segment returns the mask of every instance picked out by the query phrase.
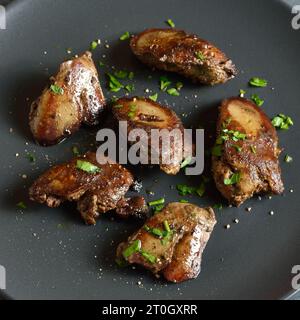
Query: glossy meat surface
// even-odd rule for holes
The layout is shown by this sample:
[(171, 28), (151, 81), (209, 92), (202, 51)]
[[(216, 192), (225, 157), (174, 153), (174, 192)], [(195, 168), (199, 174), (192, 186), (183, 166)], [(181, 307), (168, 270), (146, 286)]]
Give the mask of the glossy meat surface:
[(223, 83), (234, 77), (237, 73), (235, 66), (230, 59), (228, 59), (224, 53), (209, 42), (199, 38), (195, 35), (188, 34), (182, 30), (170, 29), (148, 29), (132, 38), (131, 45), (132, 50), (137, 57), (144, 63), (152, 67), (167, 71), (176, 72), (201, 84), (212, 85)]
[[(256, 193), (267, 192), (278, 194), (282, 193), (284, 189), (278, 157), (280, 152), (278, 145), (278, 137), (276, 131), (271, 122), (262, 110), (253, 103), (245, 99), (239, 98), (231, 98), (223, 102), (220, 108), (220, 114), (217, 127), (217, 143), (221, 149), (221, 156), (213, 156), (213, 164), (212, 168), (215, 182), (217, 187), (224, 197), (231, 203), (235, 205), (239, 205)], [(240, 181), (231, 185), (225, 185), (224, 179), (228, 179), (237, 173), (240, 175)], [(233, 139), (233, 134), (229, 132), (238, 132), (235, 137), (239, 137), (239, 133), (245, 134), (245, 139)], [(222, 136), (227, 138), (222, 140)]]
[[(153, 157), (157, 158), (157, 162), (160, 166), (161, 170), (170, 175), (176, 175), (180, 170), (180, 166), (185, 157), (186, 154), (190, 155), (192, 152), (192, 144), (188, 145), (183, 144), (184, 140), (183, 136), (184, 128), (181, 121), (174, 111), (151, 100), (146, 98), (123, 98), (116, 101), (113, 107), (113, 114), (118, 121), (127, 121), (128, 125), (127, 132), (122, 132), (129, 135), (133, 129), (142, 129), (146, 132), (147, 144), (145, 142), (145, 153), (147, 153), (150, 158), (152, 152)], [(162, 138), (158, 137), (151, 139), (151, 134), (153, 129), (162, 130), (166, 130), (166, 133), (170, 133), (175, 129), (174, 135), (170, 137), (170, 145), (162, 144)], [(156, 144), (151, 142), (156, 141)]]
[(32, 104), (29, 118), (31, 130), (36, 141), (40, 144), (44, 146), (52, 145), (58, 143), (79, 129), (81, 124), (92, 125), (98, 124), (99, 120), (99, 114), (103, 111), (104, 107), (105, 101), (98, 77), (98, 74), (90, 52), (86, 52), (81, 56), (62, 63), (58, 73), (55, 77), (51, 78), (52, 90), (50, 85), (45, 89), (40, 97)]
[[(201, 262), (202, 254), (204, 250), (216, 223), (214, 212), (211, 208), (201, 208), (193, 204), (175, 203), (170, 203), (160, 212), (156, 214), (148, 220), (144, 226), (130, 237), (127, 242), (121, 243), (117, 250), (117, 255), (118, 259), (124, 259), (131, 264), (139, 264), (156, 274), (162, 274), (169, 281), (178, 283), (190, 279), (196, 278), (199, 274), (201, 270)], [(134, 251), (130, 255), (126, 254), (126, 249), (138, 241), (140, 245), (139, 250)], [(157, 228), (164, 236), (157, 236)], [(169, 233), (167, 231), (166, 225), (170, 228)]]
[[(131, 173), (119, 164), (113, 162), (100, 165), (97, 161), (95, 153), (89, 152), (85, 156), (76, 158), (67, 163), (55, 166), (51, 168), (37, 179), (29, 190), (30, 200), (45, 204), (50, 207), (58, 207), (63, 201), (76, 201), (78, 210), (80, 211), (82, 217), (87, 224), (96, 224), (96, 220), (101, 214), (111, 210), (117, 209), (122, 217), (127, 217), (130, 215), (143, 215), (147, 210), (146, 204), (143, 198), (137, 197), (130, 199), (125, 198), (125, 195), (134, 181)], [(78, 160), (87, 162), (99, 168), (99, 172), (93, 173), (88, 172), (78, 169)]]

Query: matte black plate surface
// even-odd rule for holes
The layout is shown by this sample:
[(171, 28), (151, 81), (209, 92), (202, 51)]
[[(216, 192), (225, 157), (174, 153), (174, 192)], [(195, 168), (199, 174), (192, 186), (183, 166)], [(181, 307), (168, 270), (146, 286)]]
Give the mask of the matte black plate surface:
[[(300, 32), (291, 28), (291, 9), (281, 1), (241, 0), (182, 1), (178, 0), (151, 1), (71, 0), (13, 1), (7, 11), (7, 31), (0, 30), (0, 61), (1, 169), (0, 261), (7, 271), (7, 296), (18, 299), (76, 299), (216, 299), (281, 298), (291, 292), (292, 267), (300, 263), (299, 166), (300, 156), (298, 123), (300, 116), (299, 66)], [(49, 76), (55, 73), (60, 63), (68, 56), (66, 49), (71, 47), (74, 54), (88, 49), (91, 41), (100, 38), (103, 44), (94, 52), (94, 61), (104, 61), (106, 67), (100, 69), (100, 79), (108, 99), (112, 95), (107, 91), (104, 73), (110, 66), (135, 72), (136, 95), (143, 95), (146, 87), (158, 93), (159, 72), (153, 72), (138, 62), (130, 52), (127, 41), (121, 42), (118, 37), (126, 31), (136, 33), (148, 27), (164, 27), (167, 18), (172, 18), (178, 27), (197, 34), (221, 47), (235, 62), (240, 72), (235, 80), (217, 87), (198, 87), (185, 80), (180, 98), (160, 93), (159, 101), (170, 105), (182, 118), (186, 126), (205, 126), (207, 138), (214, 131), (217, 107), (222, 99), (239, 94), (239, 89), (247, 89), (247, 96), (255, 93), (266, 99), (263, 108), (270, 117), (282, 112), (291, 116), (295, 121), (295, 126), (288, 131), (279, 133), (283, 153), (292, 155), (295, 161), (291, 164), (281, 163), (287, 192), (282, 196), (250, 200), (240, 208), (226, 208), (217, 212), (218, 223), (204, 254), (201, 274), (198, 279), (178, 285), (167, 284), (143, 270), (119, 269), (114, 264), (115, 247), (140, 225), (136, 222), (112, 220), (113, 215), (108, 215), (99, 220), (96, 227), (85, 227), (73, 205), (65, 205), (56, 210), (30, 203), (27, 198), (27, 190), (32, 181), (49, 166), (72, 157), (71, 147), (78, 143), (81, 150), (88, 150), (90, 143), (95, 143), (96, 129), (83, 129), (62, 144), (49, 148), (43, 148), (34, 144), (29, 131), (27, 118), (30, 102), (38, 96), (45, 85)], [(182, 198), (170, 186), (180, 183), (199, 185), (200, 177), (185, 177), (183, 173), (175, 177), (169, 177), (156, 169), (134, 168), (135, 175), (143, 180), (144, 190), (149, 189), (155, 192), (154, 198), (165, 197), (168, 202)], [(212, 205), (223, 201), (212, 183), (203, 199), (193, 196), (189, 200), (200, 205)], [(264, 89), (247, 88), (248, 81), (253, 75), (269, 79), (269, 86)], [(37, 155), (37, 164), (31, 164), (25, 156), (27, 151)], [(22, 212), (15, 207), (20, 200), (26, 202), (29, 208)], [(236, 225), (231, 222), (236, 217), (241, 221)], [(169, 75), (173, 81), (178, 81), (180, 77)], [(230, 223), (231, 229), (225, 230), (224, 225)], [(245, 207), (253, 207), (250, 214)], [(271, 210), (275, 212), (275, 216), (268, 215)], [(110, 48), (104, 47), (107, 39)], [(109, 116), (102, 123), (109, 121)]]

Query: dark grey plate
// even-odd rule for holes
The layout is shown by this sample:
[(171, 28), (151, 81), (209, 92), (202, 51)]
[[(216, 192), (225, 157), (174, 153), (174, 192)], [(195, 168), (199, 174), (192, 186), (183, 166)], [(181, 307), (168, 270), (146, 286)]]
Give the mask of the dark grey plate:
[[(300, 32), (291, 28), (292, 10), (282, 1), (240, 0), (184, 1), (176, 0), (152, 1), (68, 0), (21, 1), (14, 1), (7, 9), (7, 31), (0, 30), (0, 49), (1, 177), (0, 262), (7, 270), (7, 296), (18, 299), (76, 299), (231, 299), (264, 299), (281, 298), (291, 293), (292, 266), (300, 264), (299, 165), (300, 158), (298, 120), (300, 116), (299, 66)], [(281, 163), (287, 192), (282, 196), (250, 200), (240, 208), (228, 208), (217, 212), (218, 223), (203, 257), (202, 272), (198, 279), (178, 285), (172, 285), (157, 280), (144, 270), (118, 269), (113, 262), (116, 245), (140, 225), (136, 222), (111, 221), (112, 215), (104, 216), (95, 227), (85, 227), (73, 205), (65, 205), (58, 209), (51, 209), (30, 203), (27, 198), (27, 190), (32, 181), (50, 165), (72, 157), (71, 146), (79, 143), (82, 150), (95, 141), (95, 129), (83, 129), (62, 144), (49, 148), (43, 148), (34, 144), (30, 135), (27, 118), (30, 102), (38, 96), (51, 74), (55, 73), (59, 65), (67, 56), (66, 49), (71, 47), (74, 53), (80, 53), (87, 49), (92, 40), (100, 38), (103, 44), (94, 53), (95, 62), (101, 60), (110, 66), (136, 71), (136, 95), (143, 95), (146, 88), (158, 91), (158, 79), (161, 73), (151, 71), (136, 61), (128, 47), (128, 42), (120, 42), (117, 38), (126, 31), (136, 33), (148, 27), (164, 27), (166, 18), (172, 18), (178, 27), (197, 34), (215, 43), (233, 59), (240, 71), (239, 76), (227, 84), (215, 87), (198, 87), (184, 80), (184, 88), (179, 98), (160, 94), (160, 101), (171, 105), (181, 116), (187, 126), (204, 125), (207, 137), (214, 130), (217, 106), (223, 98), (237, 95), (242, 87), (246, 89), (248, 96), (255, 92), (266, 100), (263, 110), (271, 117), (283, 111), (295, 120), (295, 126), (288, 131), (279, 133), (283, 154), (291, 154), (295, 161), (291, 164)], [(135, 175), (143, 179), (144, 188), (153, 190), (156, 198), (164, 196), (168, 202), (182, 198), (170, 186), (178, 183), (199, 184), (200, 177), (185, 177), (183, 173), (175, 177), (169, 177), (155, 169), (134, 168)], [(220, 203), (222, 199), (212, 184), (204, 198), (191, 197), (190, 201), (200, 205)], [(270, 84), (266, 89), (252, 89), (247, 86), (248, 79), (254, 76), (266, 77)], [(37, 162), (34, 166), (24, 157), (27, 151), (36, 153)], [(28, 203), (28, 209), (22, 212), (15, 207), (20, 200)], [(108, 67), (100, 69), (101, 84), (105, 87), (104, 72)], [(241, 220), (237, 226), (231, 222), (234, 218)], [(223, 229), (229, 222), (232, 226), (230, 230)], [(109, 42), (109, 50), (104, 45), (105, 39)], [(246, 212), (245, 207), (252, 207), (251, 213)], [(181, 78), (169, 75), (175, 81)], [(275, 212), (275, 216), (268, 215), (271, 210)], [(105, 88), (106, 97), (111, 96)], [(28, 179), (21, 179), (24, 173)], [(143, 286), (136, 285), (139, 280)], [(153, 79), (147, 78), (152, 73)]]

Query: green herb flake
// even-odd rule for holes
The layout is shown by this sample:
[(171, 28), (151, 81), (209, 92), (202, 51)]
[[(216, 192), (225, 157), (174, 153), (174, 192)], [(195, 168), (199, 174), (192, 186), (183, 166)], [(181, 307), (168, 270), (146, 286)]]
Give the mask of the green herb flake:
[(163, 222), (164, 226), (164, 227), (167, 233), (170, 233), (171, 231), (169, 224), (167, 220), (166, 220)]
[(195, 189), (194, 187), (191, 187), (187, 185), (182, 184), (178, 184), (176, 187), (179, 192), (180, 195), (183, 196), (190, 195), (194, 193)]
[(104, 67), (106, 65), (101, 61), (99, 61), (99, 65), (100, 67)]
[(128, 74), (128, 72), (123, 70), (118, 70), (120, 71), (115, 71), (114, 74), (114, 76), (120, 79), (124, 79), (127, 78)]
[(28, 153), (27, 152), (26, 157), (31, 163), (35, 163), (36, 161), (36, 156), (35, 155), (31, 153)]
[(167, 90), (167, 93), (170, 95), (175, 96), (179, 96), (180, 95), (179, 91), (175, 88), (171, 88)]
[(177, 82), (176, 84), (176, 88), (179, 92), (183, 87), (183, 83), (181, 82)]
[(184, 159), (183, 163), (182, 161), (180, 168), (181, 166), (181, 170), (182, 169), (186, 167), (191, 163), (192, 159), (191, 157), (186, 157), (188, 158)]
[(168, 19), (167, 21), (166, 19), (166, 22), (171, 28), (175, 28), (175, 24), (172, 19)]
[(284, 161), (287, 163), (291, 163), (293, 160), (293, 158), (291, 156), (287, 155), (286, 154)]
[(126, 32), (122, 35), (121, 35), (119, 39), (122, 41), (126, 40), (130, 38), (130, 34), (128, 31)]
[(195, 51), (195, 56), (198, 60), (202, 61), (202, 62), (206, 60), (206, 58), (204, 54), (202, 53), (204, 52), (198, 51), (196, 53)]
[(154, 213), (158, 213), (159, 212), (164, 208), (164, 204), (160, 205), (159, 205), (155, 207), (153, 207), (154, 211)]
[(128, 247), (124, 250), (122, 254), (125, 259), (127, 259), (133, 254), (140, 251), (141, 249), (141, 242), (138, 238), (138, 240), (136, 240)]
[(279, 115), (275, 117), (272, 119), (272, 123), (274, 127), (283, 130), (288, 130), (290, 126), (293, 126), (294, 124), (291, 118), (292, 117), (287, 116), (283, 114), (279, 114)]
[(215, 145), (212, 149), (211, 153), (213, 156), (220, 157), (222, 156), (222, 147), (219, 143), (219, 145)]
[(229, 178), (225, 179), (224, 180), (224, 184), (227, 185), (232, 185), (236, 184), (240, 181), (241, 177), (241, 173), (239, 172), (235, 173)]
[(239, 154), (242, 150), (242, 147), (241, 147), (237, 145), (232, 145), (232, 146)]
[(216, 204), (213, 206), (214, 209), (218, 209), (219, 210), (223, 209), (223, 205), (221, 204)]
[(128, 262), (125, 260), (121, 258), (117, 258), (115, 261), (118, 267), (122, 268), (128, 266)]
[(163, 198), (157, 200), (150, 202), (149, 201), (149, 206), (152, 207), (160, 205), (163, 205), (165, 203), (165, 199)]
[(167, 89), (171, 84), (172, 83), (167, 77), (163, 76), (161, 77), (160, 78), (160, 90), (162, 91), (166, 91)]
[(260, 78), (256, 77), (252, 77), (254, 78), (250, 79), (249, 83), (251, 86), (258, 87), (266, 87), (268, 84), (267, 80)]
[(179, 202), (182, 203), (188, 203), (190, 202), (184, 199), (180, 199)]
[(79, 150), (77, 146), (73, 146), (72, 148), (72, 152), (74, 156), (78, 157), (80, 154)]
[(244, 97), (246, 93), (246, 91), (242, 89), (239, 90), (239, 95), (240, 97)]
[(125, 90), (129, 92), (130, 93), (134, 91), (135, 89), (135, 88), (134, 84), (129, 84), (125, 86)]
[(62, 88), (57, 85), (54, 84), (50, 86), (51, 91), (55, 94), (58, 95), (63, 95), (64, 93), (64, 92), (63, 88)]
[(130, 119), (134, 119), (136, 115), (136, 113), (131, 111), (131, 112), (128, 113), (128, 116)]
[(22, 201), (20, 202), (16, 205), (18, 209), (24, 210), (28, 208), (27, 207), (26, 204)]
[(254, 94), (251, 96), (252, 101), (254, 101), (256, 105), (260, 107), (264, 104), (264, 100), (259, 97), (258, 95)]
[(204, 181), (202, 181), (202, 182), (198, 188), (196, 188), (195, 192), (196, 192), (198, 196), (203, 197), (203, 194), (204, 196), (206, 190), (206, 186)]
[(92, 41), (90, 45), (90, 50), (95, 50), (98, 46), (98, 42), (96, 41)]
[(149, 96), (149, 99), (155, 102), (156, 102), (158, 98), (158, 94), (156, 92), (156, 94)]
[(135, 75), (134, 76), (134, 72), (129, 72), (128, 77), (129, 80), (133, 80)]
[(121, 83), (119, 81), (115, 76), (109, 73), (107, 73), (107, 75), (109, 79), (109, 85), (110, 91), (114, 92), (118, 92), (119, 91), (123, 88), (124, 88), (124, 85)]
[(152, 264), (156, 263), (157, 259), (155, 256), (149, 253), (142, 250), (140, 252), (143, 257), (149, 262)]
[(137, 106), (133, 104), (132, 105), (131, 104), (129, 108), (130, 112), (128, 113), (128, 117), (131, 119), (135, 118), (136, 114), (136, 112)]
[(160, 238), (162, 238), (164, 235), (163, 231), (161, 231), (161, 230), (157, 228), (153, 228), (152, 230), (151, 228), (151, 233), (156, 236)]
[(95, 173), (99, 173), (101, 170), (100, 168), (87, 161), (79, 160), (77, 160), (76, 164), (76, 168), (85, 172), (95, 174)]

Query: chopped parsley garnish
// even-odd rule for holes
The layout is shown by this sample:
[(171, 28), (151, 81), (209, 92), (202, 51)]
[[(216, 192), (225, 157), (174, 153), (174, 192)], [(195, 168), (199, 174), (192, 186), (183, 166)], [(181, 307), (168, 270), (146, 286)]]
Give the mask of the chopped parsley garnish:
[(26, 157), (31, 163), (35, 163), (36, 162), (36, 158), (34, 154), (30, 153), (28, 153), (27, 152)]
[(240, 146), (236, 145), (232, 145), (232, 146), (237, 152), (241, 152), (242, 150), (242, 148)]
[(205, 55), (202, 53), (204, 52), (198, 51), (196, 53), (195, 51), (195, 56), (198, 60), (203, 61), (207, 60), (206, 59)]
[(142, 250), (140, 252), (143, 257), (149, 262), (152, 264), (156, 263), (157, 259), (155, 256), (149, 253)]
[(124, 34), (120, 36), (120, 40), (122, 41), (126, 40), (130, 38), (130, 33), (129, 32), (125, 32)]
[(242, 89), (239, 90), (239, 95), (240, 97), (244, 97), (246, 93), (246, 91)]
[(150, 228), (150, 227), (146, 225), (144, 228), (147, 232), (162, 240), (160, 242), (164, 245), (169, 241), (173, 233), (167, 220), (166, 219), (163, 223), (164, 229), (165, 230), (163, 230), (156, 228)]
[(252, 77), (254, 78), (250, 79), (249, 83), (251, 86), (260, 87), (266, 87), (268, 83), (267, 80), (260, 78), (256, 77)]
[(134, 72), (129, 72), (128, 77), (129, 80), (133, 80), (134, 76)]
[(158, 213), (159, 212), (164, 208), (164, 204), (160, 205), (159, 205), (155, 207), (153, 207), (154, 213)]
[(113, 108), (119, 109), (123, 108), (123, 105), (119, 104), (117, 104), (113, 106), (115, 107)]
[(171, 231), (169, 224), (167, 220), (165, 220), (163, 224), (164, 224), (164, 227), (167, 233), (170, 233)]
[(90, 45), (90, 49), (93, 50), (95, 50), (97, 48), (98, 44), (98, 42), (96, 41), (92, 41)]
[(98, 173), (102, 170), (100, 168), (87, 161), (79, 160), (77, 160), (76, 164), (76, 168), (80, 170), (84, 171), (88, 173)]
[(287, 155), (286, 154), (284, 161), (287, 163), (291, 163), (293, 160), (293, 158), (291, 156)]
[(159, 205), (161, 205), (165, 203), (165, 199), (163, 198), (157, 200), (150, 202), (149, 201), (149, 206), (153, 207)]
[(149, 206), (153, 208), (154, 213), (156, 213), (160, 211), (164, 208), (165, 199), (163, 198), (157, 200), (150, 202), (149, 201)]
[(232, 185), (236, 184), (240, 181), (241, 177), (241, 173), (239, 172), (235, 173), (229, 178), (225, 179), (224, 180), (224, 184), (227, 185)]
[(188, 166), (191, 162), (192, 158), (191, 157), (187, 157), (181, 164), (180, 168), (181, 166), (181, 170), (182, 169)]
[(115, 71), (114, 74), (114, 76), (120, 79), (124, 79), (127, 78), (128, 74), (128, 72), (123, 70), (118, 70), (120, 71)]
[(150, 227), (146, 225), (144, 228), (147, 232), (152, 234), (153, 235), (157, 237), (162, 238), (164, 237), (164, 232), (161, 230), (157, 228), (150, 228)]
[(158, 94), (156, 92), (156, 94), (149, 96), (149, 99), (155, 102), (156, 102), (158, 98)]
[(130, 105), (129, 110), (131, 111), (128, 113), (128, 117), (131, 119), (133, 119), (136, 115), (136, 109), (137, 109), (136, 105), (132, 105), (134, 104)]
[(207, 178), (203, 177), (202, 176), (202, 180), (199, 186), (197, 187), (193, 187), (183, 184), (178, 184), (176, 187), (176, 188), (179, 192), (180, 197), (181, 196), (192, 195), (194, 194), (197, 195), (201, 197), (203, 196), (206, 190), (206, 183), (210, 182), (209, 181)]
[(129, 263), (125, 260), (121, 258), (117, 258), (115, 261), (118, 266), (118, 267), (122, 268), (127, 266), (128, 264)]
[(219, 209), (219, 210), (223, 209), (223, 205), (221, 204), (216, 204), (212, 207), (215, 209)]
[(118, 92), (119, 91), (123, 88), (124, 88), (124, 85), (119, 82), (117, 78), (113, 75), (109, 73), (107, 73), (107, 75), (109, 79), (109, 85), (110, 91), (114, 92)]
[(206, 190), (206, 186), (204, 181), (202, 181), (199, 187), (195, 189), (195, 193), (196, 192), (198, 196), (202, 197), (204, 194)]
[(245, 133), (240, 133), (242, 132), (232, 130), (224, 129), (222, 131), (223, 134), (217, 139), (217, 144), (221, 144), (225, 141), (227, 141), (230, 139), (236, 142), (240, 140), (245, 140), (247, 136)]
[(106, 65), (101, 61), (99, 61), (99, 65), (100, 67), (104, 67)]
[(168, 19), (166, 22), (171, 28), (175, 28), (175, 24), (172, 19)]
[(182, 184), (178, 184), (176, 187), (179, 192), (180, 195), (183, 196), (190, 195), (194, 193), (195, 192), (195, 188), (193, 187), (191, 187), (187, 185)]
[(64, 93), (64, 92), (63, 88), (59, 87), (60, 86), (53, 84), (55, 85), (51, 85), (50, 88), (53, 93), (57, 95), (63, 95)]
[(213, 156), (220, 157), (222, 156), (222, 146), (220, 145), (215, 145), (212, 149), (211, 153)]
[(183, 203), (189, 203), (187, 200), (183, 199), (182, 199), (178, 202)]
[(126, 91), (128, 91), (130, 93), (135, 90), (135, 88), (134, 84), (127, 84), (125, 87)]
[(256, 105), (260, 107), (264, 104), (264, 100), (259, 97), (258, 95), (254, 94), (251, 96), (252, 101), (254, 101)]
[(79, 156), (80, 154), (79, 150), (77, 146), (73, 146), (72, 148), (72, 152), (74, 156)]
[(167, 93), (170, 95), (175, 96), (179, 96), (180, 94), (176, 88), (171, 88), (167, 90)]
[(142, 250), (141, 245), (141, 240), (137, 239), (139, 240), (136, 240), (128, 247), (124, 250), (122, 254), (125, 260), (127, 260), (131, 255), (135, 253), (139, 253), (147, 260), (151, 263), (155, 263), (157, 259), (156, 258), (156, 257), (149, 253)]
[(283, 130), (288, 130), (290, 126), (292, 126), (294, 124), (291, 118), (292, 117), (287, 116), (283, 114), (279, 114), (279, 115), (275, 117), (272, 119), (272, 123), (274, 127)]
[(23, 210), (27, 209), (27, 208), (26, 204), (22, 201), (20, 202), (16, 205), (17, 207), (18, 208)]
[(177, 82), (176, 84), (176, 88), (179, 92), (183, 87), (183, 83), (181, 82)]
[(127, 259), (133, 254), (140, 251), (141, 249), (141, 242), (138, 238), (138, 240), (136, 240), (128, 247), (123, 251), (123, 254), (122, 252), (124, 258)]
[(160, 90), (162, 91), (166, 91), (167, 89), (171, 84), (171, 82), (167, 77), (163, 76), (161, 77), (160, 78)]

